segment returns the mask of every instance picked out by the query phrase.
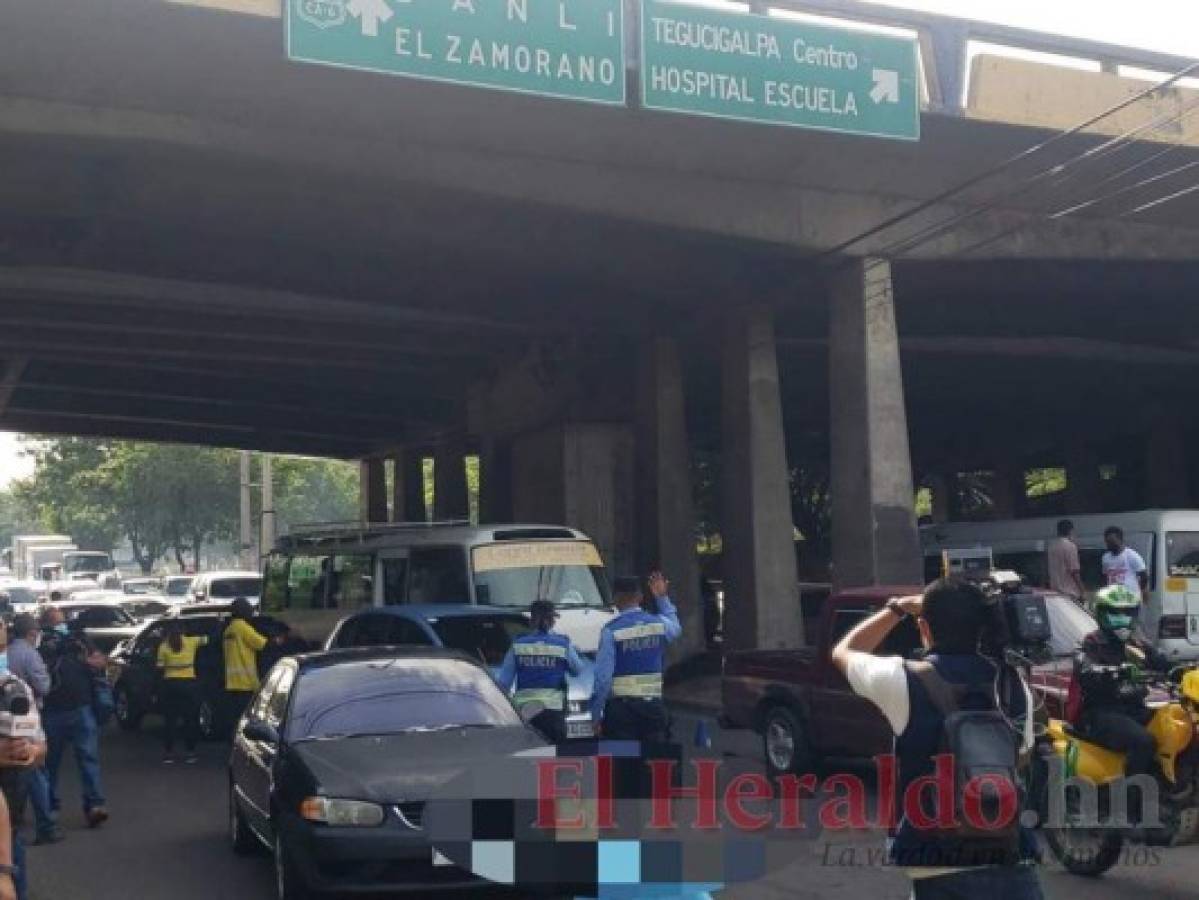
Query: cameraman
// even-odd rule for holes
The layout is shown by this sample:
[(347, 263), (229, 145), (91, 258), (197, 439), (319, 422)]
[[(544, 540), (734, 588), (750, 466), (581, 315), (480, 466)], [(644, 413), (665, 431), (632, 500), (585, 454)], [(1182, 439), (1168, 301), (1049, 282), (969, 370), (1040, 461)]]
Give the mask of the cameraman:
[(42, 612), (43, 637), (39, 649), (51, 674), (52, 686), (44, 701), (44, 722), (48, 745), (47, 770), (50, 805), (55, 812), (61, 807), (57, 791), (59, 771), (67, 744), (72, 745), (80, 775), (84, 815), (90, 828), (100, 827), (109, 818), (101, 788), (99, 750), (99, 725), (94, 712), (94, 681), (105, 667), (105, 659), (83, 635), (70, 632), (61, 609), (49, 605)]
[[(3, 799), (0, 809), (0, 847), (4, 848), (0, 855), (0, 899), (14, 896), (20, 900), (27, 896), (27, 883), (24, 847), (19, 834), (19, 827), (36, 770), (46, 756), (46, 744), (37, 710), (35, 695), (29, 686), (8, 669), (7, 629), (0, 622), (0, 795)], [(12, 852), (8, 862), (3, 858)]]
[[(890, 839), (890, 862), (905, 868), (913, 884), (912, 900), (1039, 900), (1043, 897), (1035, 868), (1035, 838), (1022, 830), (1002, 847), (978, 844), (978, 839), (962, 839), (921, 829), (910, 820), (902, 803), (913, 780), (935, 774), (935, 757), (941, 749), (946, 719), (926, 687), (927, 679), (917, 676), (902, 657), (872, 655), (903, 620), (915, 617), (935, 680), (948, 689), (985, 685), (989, 691), (1000, 673), (995, 663), (980, 653), (980, 645), (992, 618), (990, 602), (979, 586), (957, 578), (945, 578), (928, 585), (923, 595), (891, 599), (886, 606), (851, 630), (832, 651), (832, 663), (846, 675), (853, 691), (877, 705), (894, 731), (898, 773), (896, 799), (901, 818)], [(1005, 714), (1023, 721), (1023, 751), (1030, 751), (1034, 742), (1031, 693), (1022, 678), (1018, 679), (1020, 689), (1006, 703)]]

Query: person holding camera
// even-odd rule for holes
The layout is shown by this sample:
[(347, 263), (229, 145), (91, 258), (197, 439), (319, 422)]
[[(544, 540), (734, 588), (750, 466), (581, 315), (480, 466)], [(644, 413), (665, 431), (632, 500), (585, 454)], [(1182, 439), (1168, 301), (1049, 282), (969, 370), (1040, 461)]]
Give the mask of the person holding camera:
[(80, 775), (84, 816), (89, 826), (96, 829), (109, 819), (102, 790), (99, 751), (99, 724), (94, 710), (96, 678), (104, 671), (106, 660), (83, 635), (70, 632), (61, 609), (51, 606), (43, 610), (41, 652), (51, 676), (52, 686), (44, 701), (44, 724), (48, 747), (46, 767), (51, 810), (57, 812), (61, 805), (57, 792), (58, 775), (67, 745), (72, 745)]
[[(11, 630), (12, 639), (8, 646), (8, 662), (9, 670), (31, 688), (39, 711), (51, 687), (51, 677), (37, 648), (41, 639), (40, 628), (35, 617), (28, 614), (21, 614), (15, 617)], [(35, 845), (56, 843), (64, 839), (65, 834), (58, 824), (50, 806), (48, 777), (44, 766), (39, 764), (31, 774), (29, 788), (29, 803), (33, 810), (35, 823)]]
[[(966, 734), (960, 712), (990, 713), (992, 720), (984, 730), (997, 745), (982, 748), (990, 766), (998, 759), (1010, 760), (1010, 777), (1003, 780), (1007, 790), (1015, 793), (1019, 751), (1030, 752), (1034, 742), (1031, 692), (1020, 674), (1006, 682), (1019, 687), (1000, 700), (1001, 666), (979, 652), (986, 632), (995, 618), (990, 599), (978, 585), (958, 578), (946, 578), (929, 585), (922, 596), (895, 598), (848, 633), (832, 651), (832, 662), (847, 678), (853, 691), (877, 705), (895, 733), (897, 827), (891, 831), (890, 862), (905, 869), (913, 884), (912, 900), (1041, 900), (1042, 894), (1035, 868), (1036, 839), (1021, 827), (1018, 802), (1006, 820), (981, 827), (959, 812), (964, 794), (955, 780), (953, 825), (927, 826), (934, 818), (923, 803), (908, 809), (908, 788), (918, 779), (941, 775), (936, 759), (950, 757), (957, 773), (970, 772), (978, 744), (956, 738)], [(874, 654), (898, 625), (914, 618), (927, 653), (921, 662), (909, 662), (898, 656), (878, 656)], [(1018, 732), (1009, 723), (1024, 720)]]
[(46, 755), (46, 744), (33, 693), (27, 684), (7, 669), (7, 653), (2, 642), (7, 637), (0, 629), (0, 795), (3, 799), (0, 811), (3, 820), (0, 832), (0, 898), (13, 897), (22, 900), (27, 897), (26, 855), (19, 828), (31, 787), (32, 777)]

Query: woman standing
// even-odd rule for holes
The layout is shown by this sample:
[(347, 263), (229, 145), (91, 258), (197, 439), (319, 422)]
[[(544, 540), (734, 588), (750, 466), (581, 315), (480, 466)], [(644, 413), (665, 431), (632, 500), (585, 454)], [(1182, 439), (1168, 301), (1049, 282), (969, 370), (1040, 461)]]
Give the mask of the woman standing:
[(207, 644), (207, 636), (185, 636), (180, 621), (171, 621), (166, 624), (164, 638), (158, 649), (157, 664), (162, 676), (160, 703), (164, 718), (164, 764), (175, 763), (174, 747), (177, 727), (181, 724), (186, 752), (185, 762), (192, 765), (197, 759), (195, 751), (199, 736), (199, 715), (200, 699), (195, 667), (195, 659), (198, 648)]

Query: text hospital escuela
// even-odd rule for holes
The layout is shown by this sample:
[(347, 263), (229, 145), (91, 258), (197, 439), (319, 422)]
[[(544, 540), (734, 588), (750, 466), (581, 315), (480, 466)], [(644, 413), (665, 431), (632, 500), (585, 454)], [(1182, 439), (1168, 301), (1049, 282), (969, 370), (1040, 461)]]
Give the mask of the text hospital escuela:
[[(761, 81), (762, 96), (755, 96), (751, 79), (745, 76), (667, 65), (655, 64), (650, 67), (649, 82), (655, 90), (695, 97), (705, 97), (718, 100), (807, 110), (837, 116), (858, 116), (858, 105), (854, 92), (826, 86), (817, 86), (768, 78)], [(662, 45), (731, 56), (742, 56), (782, 62), (783, 50), (776, 34), (750, 28), (716, 25), (655, 15), (650, 19), (654, 32), (654, 40)], [(798, 36), (788, 46), (788, 58), (797, 65), (855, 72), (859, 66), (858, 54), (828, 46), (814, 46)]]

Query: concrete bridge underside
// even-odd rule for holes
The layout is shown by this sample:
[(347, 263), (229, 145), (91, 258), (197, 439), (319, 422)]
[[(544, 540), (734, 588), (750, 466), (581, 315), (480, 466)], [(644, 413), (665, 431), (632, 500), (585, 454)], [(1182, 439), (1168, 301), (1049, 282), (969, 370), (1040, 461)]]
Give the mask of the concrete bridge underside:
[[(1196, 397), (1199, 193), (1131, 218), (1101, 207), (1050, 220), (1081, 182), (1058, 178), (1031, 190), (1023, 167), (838, 253), (843, 243), (1046, 137), (1043, 131), (926, 115), (920, 144), (898, 144), (557, 102), (287, 64), (278, 21), (139, 0), (73, 1), (14, 9), (0, 42), (0, 428), (172, 440), (364, 459), (364, 513), (386, 516), (382, 460), (397, 459), (392, 515), (418, 515), (414, 459), (437, 457), (439, 515), (463, 512), (462, 453), (483, 456), (485, 516), (566, 520), (596, 534), (615, 569), (662, 564), (696, 592), (690, 450), (712, 446), (722, 457), (721, 519), (730, 596), (745, 607), (729, 637), (735, 644), (788, 645), (800, 639), (787, 474), (817, 444), (833, 462), (835, 577), (845, 583), (917, 579), (912, 488), (962, 471), (1062, 464), (1090, 485), (1100, 464), (1134, 459), (1153, 502), (1192, 503), (1186, 449)], [(1099, 182), (1159, 148), (1133, 143), (1077, 172)], [(1104, 139), (1085, 135), (1061, 142), (1047, 163), (1072, 159)], [(918, 245), (904, 241), (949, 218), (958, 225)], [(1175, 148), (1177, 165), (1197, 151)]]

